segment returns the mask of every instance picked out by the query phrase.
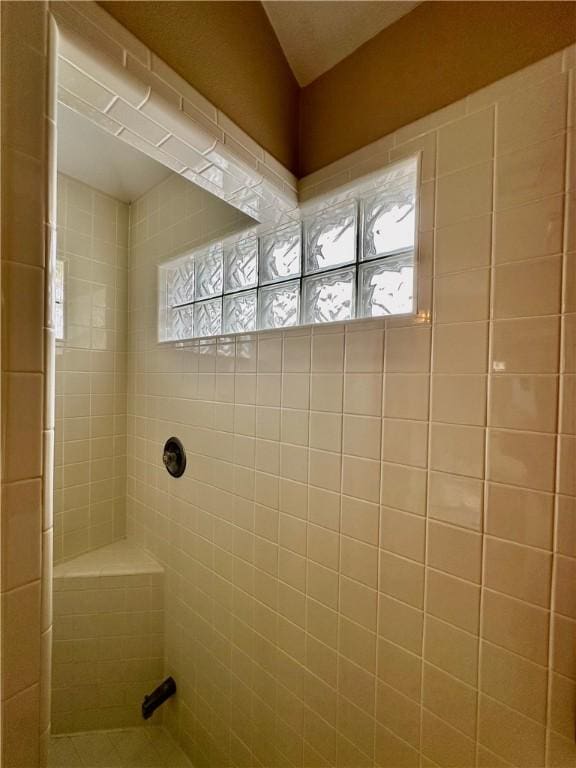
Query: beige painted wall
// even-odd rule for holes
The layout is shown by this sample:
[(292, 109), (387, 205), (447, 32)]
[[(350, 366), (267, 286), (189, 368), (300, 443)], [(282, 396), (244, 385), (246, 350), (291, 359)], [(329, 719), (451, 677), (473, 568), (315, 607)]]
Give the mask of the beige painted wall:
[(576, 2), (477, 2), (468, 0), (458, 2), (425, 2), (397, 22), (374, 37), (329, 71), (301, 91), (300, 110), (299, 170), (302, 177), (387, 134), (461, 98), (576, 41)]
[(126, 430), (126, 371), (128, 224), (129, 206), (67, 176), (58, 175), (58, 255), (65, 263), (65, 339), (58, 343), (56, 353), (56, 404), (54, 522), (54, 557), (56, 561), (111, 543), (125, 534)]
[[(135, 204), (132, 222), (129, 396), (128, 533), (165, 564), (167, 581), (166, 670), (178, 680), (179, 696), (166, 707), (165, 720), (197, 765), (398, 766), (553, 766), (574, 764), (573, 726), (576, 714), (575, 638), (576, 514), (574, 360), (576, 233), (574, 229), (575, 50), (554, 56), (393, 135), (372, 151), (382, 165), (401, 154), (422, 151), (420, 280), (434, 295), (432, 320), (362, 322), (208, 340), (181, 348), (156, 345), (156, 264), (182, 249), (174, 234), (193, 244), (235, 225), (223, 206), (179, 179), (158, 187)], [(180, 435), (188, 452), (188, 470), (180, 480), (170, 479), (159, 460), (164, 439)]]
[(286, 167), (296, 172), (298, 164), (298, 107), (299, 89), (263, 8), (259, 2), (145, 2), (122, 2), (105, 0), (99, 4), (135, 35), (219, 109), (227, 115)]

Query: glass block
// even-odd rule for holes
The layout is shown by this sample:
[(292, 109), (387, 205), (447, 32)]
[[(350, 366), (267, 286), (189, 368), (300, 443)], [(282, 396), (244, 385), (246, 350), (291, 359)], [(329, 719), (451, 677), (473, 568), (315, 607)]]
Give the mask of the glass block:
[(255, 290), (244, 292), (239, 294), (225, 295), (223, 302), (223, 329), (224, 333), (238, 333), (254, 331), (256, 327), (257, 292)]
[(300, 292), (300, 281), (291, 281), (278, 285), (273, 285), (259, 289), (258, 296), (258, 327), (262, 329), (293, 326), (298, 324), (299, 318)]
[(248, 288), (256, 287), (258, 279), (258, 241), (256, 235), (225, 246), (224, 251), (224, 290), (226, 294)]
[(64, 308), (62, 303), (59, 302), (54, 304), (54, 321), (56, 340), (64, 340)]
[(327, 322), (344, 321), (350, 319), (354, 316), (355, 285), (355, 269), (347, 269), (312, 277), (304, 279), (303, 296), (303, 323), (307, 324)]
[(220, 335), (222, 331), (222, 298), (201, 302), (194, 304), (194, 337), (203, 337)]
[(356, 256), (357, 207), (356, 202), (352, 201), (343, 205), (324, 210), (304, 221), (305, 265), (305, 272), (310, 273), (332, 268), (355, 262)]
[(166, 306), (176, 306), (191, 303), (194, 299), (194, 261), (193, 257), (189, 257), (176, 263), (175, 267), (163, 268), (165, 272), (166, 288)]
[(263, 236), (260, 241), (260, 284), (267, 284), (291, 277), (299, 276), (301, 269), (301, 227), (299, 223), (275, 231)]
[(360, 316), (365, 317), (375, 317), (379, 316), (409, 313), (413, 311), (414, 267), (413, 257), (410, 253), (396, 257), (390, 257), (374, 263), (361, 265), (359, 278), (360, 304)]
[(194, 260), (195, 264), (195, 300), (208, 298), (222, 294), (223, 290), (223, 250), (222, 243), (216, 243), (208, 248), (195, 254)]
[(185, 307), (167, 308), (166, 313), (166, 327), (165, 340), (172, 341), (189, 339), (194, 336), (193, 306), (183, 306)]
[(416, 219), (416, 187), (414, 182), (410, 181), (384, 190), (363, 199), (361, 203), (362, 219), (362, 259), (367, 260), (394, 253), (400, 253), (414, 248)]
[(55, 302), (62, 304), (64, 300), (64, 263), (61, 259), (57, 259), (56, 262), (55, 281), (54, 290), (54, 298)]

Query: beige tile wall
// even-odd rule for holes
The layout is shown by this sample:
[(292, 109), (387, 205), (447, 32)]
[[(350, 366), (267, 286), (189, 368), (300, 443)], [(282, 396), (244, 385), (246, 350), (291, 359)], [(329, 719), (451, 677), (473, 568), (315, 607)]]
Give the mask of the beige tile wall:
[[(222, 447), (226, 440), (216, 436), (221, 426), (237, 423), (238, 437), (250, 426), (250, 410), (232, 404), (233, 422), (230, 421), (231, 402), (221, 402), (229, 408), (211, 408), (209, 376), (203, 368), (187, 379), (181, 374), (181, 358), (162, 353), (168, 360), (155, 360), (153, 338), (148, 331), (137, 336), (134, 349), (150, 351), (146, 367), (134, 368), (142, 384), (142, 375), (158, 364), (158, 370), (165, 372), (159, 391), (163, 395), (178, 377), (185, 387), (175, 391), (189, 395), (197, 381), (200, 399), (188, 410), (193, 418), (207, 428), (208, 445), (197, 459), (207, 483), (194, 480), (192, 489), (183, 480), (179, 487), (187, 490), (167, 493), (163, 475), (150, 471), (146, 490), (150, 493), (143, 499), (141, 488), (137, 497), (143, 508), (143, 527), (154, 531), (153, 541), (172, 561), (176, 595), (188, 594), (187, 603), (193, 607), (178, 614), (169, 663), (180, 668), (192, 662), (185, 640), (193, 634), (199, 659), (193, 659), (199, 683), (192, 685), (193, 675), (183, 675), (182, 698), (187, 702), (178, 714), (180, 728), (185, 735), (192, 734), (198, 759), (222, 745), (229, 750), (235, 763), (255, 762), (245, 748), (248, 743), (268, 763), (271, 734), (273, 734), (274, 760), (297, 763), (304, 748), (317, 764), (329, 761), (320, 757), (335, 742), (335, 723), (340, 733), (337, 739), (340, 763), (361, 764), (351, 746), (354, 733), (361, 735), (362, 745), (376, 732), (381, 750), (399, 765), (411, 740), (396, 735), (401, 728), (390, 723), (381, 726), (378, 706), (365, 708), (371, 696), (362, 699), (351, 693), (352, 687), (362, 691), (360, 671), (367, 658), (372, 658), (372, 645), (350, 644), (360, 627), (358, 620), (344, 621), (344, 614), (332, 613), (325, 600), (334, 598), (327, 588), (329, 582), (310, 558), (304, 569), (312, 575), (308, 581), (324, 591), (307, 594), (295, 549), (275, 545), (274, 515), (260, 515), (260, 505), (254, 507), (254, 521), (258, 512), (259, 529), (268, 535), (251, 534), (251, 498), (256, 471), (251, 471), (251, 455), (239, 438), (236, 456)], [(422, 572), (426, 586), (424, 656), (427, 667), (447, 668), (452, 659), (461, 658), (452, 675), (470, 684), (474, 693), (478, 659), (485, 670), (489, 654), (484, 648), (508, 650), (505, 668), (512, 679), (496, 691), (485, 671), (481, 679), (481, 705), (476, 731), (480, 738), (476, 750), (477, 765), (529, 764), (538, 758), (526, 758), (518, 749), (535, 745), (540, 755), (543, 727), (533, 727), (543, 721), (542, 710), (545, 709), (547, 762), (549, 765), (574, 765), (574, 749), (570, 738), (572, 694), (570, 693), (575, 675), (573, 662), (574, 607), (570, 605), (570, 572), (574, 559), (572, 524), (576, 482), (574, 478), (574, 430), (570, 427), (570, 380), (574, 368), (574, 227), (565, 226), (562, 234), (563, 264), (562, 315), (549, 309), (549, 293), (534, 290), (539, 274), (551, 274), (542, 264), (520, 265), (524, 258), (543, 259), (558, 253), (558, 173), (547, 174), (558, 163), (558, 134), (548, 116), (556, 111), (534, 107), (537, 96), (531, 100), (524, 93), (574, 67), (574, 51), (548, 60), (387, 138), (378, 151), (368, 146), (359, 158), (353, 158), (351, 170), (329, 168), (309, 180), (306, 194), (310, 196), (328, 187), (337, 170), (342, 181), (412, 149), (422, 141), (431, 149), (427, 154), (428, 200), (442, 187), (435, 179), (439, 133), (449, 123), (497, 103), (498, 129), (509, 102), (517, 105), (519, 149), (504, 149), (495, 163), (502, 197), (509, 209), (491, 210), (490, 273), (502, 277), (499, 302), (514, 286), (515, 273), (532, 274), (532, 288), (524, 305), (512, 302), (518, 314), (508, 320), (530, 319), (539, 323), (544, 311), (547, 321), (560, 325), (561, 394), (559, 408), (560, 439), (555, 429), (553, 432), (532, 431), (494, 425), (493, 456), (498, 460), (490, 463), (490, 481), (483, 490), (483, 547), (486, 551), (488, 538), (517, 542), (522, 550), (542, 552), (552, 560), (551, 612), (537, 603), (530, 614), (526, 597), (507, 598), (506, 622), (499, 625), (517, 634), (513, 643), (482, 631), (483, 643), (478, 653), (474, 625), (463, 626), (458, 600), (470, 593), (468, 580), (459, 576), (448, 581), (439, 568), (430, 565), (427, 554), (424, 570), (417, 557), (394, 556), (392, 570), (386, 568), (386, 549), (378, 566), (380, 578), (409, 589), (398, 595), (398, 602), (409, 605), (415, 594), (410, 592), (411, 578), (397, 578), (400, 565), (408, 574), (414, 566)], [(52, 399), (49, 310), (37, 317), (43, 294), (16, 289), (7, 276), (14, 264), (35, 268), (32, 285), (50, 285), (41, 272), (51, 266), (52, 245), (55, 242), (54, 197), (40, 182), (53, 144), (53, 123), (45, 115), (52, 115), (52, 95), (47, 87), (47, 16), (45, 2), (1, 3), (0, 23), (2, 27), (2, 432), (4, 445), (25, 445), (26, 451), (3, 451), (3, 493), (2, 499), (2, 761), (9, 766), (35, 766), (40, 757), (34, 732), (46, 736), (49, 722), (49, 690), (45, 683), (49, 669), (50, 609), (49, 553), (51, 552)], [(485, 426), (486, 420), (482, 418), (487, 373), (433, 373), (434, 382), (446, 385), (442, 396), (433, 390), (432, 413), (435, 422), (464, 422), (463, 426)], [(321, 659), (333, 630), (322, 631), (339, 617), (337, 689), (330, 685), (322, 689), (321, 678), (312, 665), (313, 652), (302, 665), (292, 628), (297, 627), (297, 602), (292, 595), (304, 596), (306, 638), (323, 652), (315, 656)], [(382, 479), (392, 495), (385, 503), (408, 516), (422, 510), (418, 487), (427, 478), (419, 468), (388, 461)], [(430, 743), (443, 748), (449, 735), (466, 733), (460, 724), (450, 731), (450, 717), (421, 693), (404, 701), (421, 711), (422, 765), (433, 765)], [(418, 420), (410, 410), (412, 406), (426, 421), (428, 372), (411, 368), (414, 361), (403, 357), (410, 370), (396, 370), (396, 401), (409, 416), (399, 418)], [(142, 389), (134, 406), (138, 416), (138, 461), (156, 459), (159, 441), (150, 425), (160, 410), (145, 418), (141, 406), (162, 407), (162, 415), (172, 416), (170, 398), (162, 402)], [(304, 374), (295, 390), (297, 398), (307, 390), (304, 381), (317, 384), (309, 389), (315, 393), (314, 411), (330, 403), (334, 408), (339, 396), (338, 373), (324, 372), (307, 376), (306, 371), (290, 371), (292, 375)], [(352, 496), (324, 494), (319, 527), (329, 531), (338, 526), (338, 539), (346, 539), (344, 511)], [(231, 524), (235, 551), (242, 554), (228, 556), (228, 550), (215, 541), (209, 524), (214, 509), (229, 518), (234, 509), (234, 522)], [(263, 606), (273, 603), (274, 595), (282, 593), (278, 615), (284, 618), (280, 637), (287, 652), (269, 640), (268, 624), (262, 624)], [(486, 617), (498, 618), (504, 581), (488, 587), (483, 572), (480, 592), (483, 595), (482, 624), (490, 625)], [(181, 516), (186, 496), (194, 501), (194, 529), (192, 536), (185, 526), (179, 539), (168, 545), (167, 514), (177, 521)], [(568, 157), (571, 158), (566, 180), (570, 191), (574, 188), (574, 126), (576, 125), (573, 71), (568, 85)], [(469, 219), (444, 226), (457, 241), (458, 224), (465, 235), (466, 259), (477, 260), (485, 249), (470, 234), (476, 225)], [(12, 492), (32, 490), (29, 480), (41, 482), (41, 501), (33, 493), (30, 515), (9, 515), (26, 508), (23, 499), (10, 498)], [(258, 431), (273, 443), (279, 434), (278, 415), (257, 416)], [(226, 484), (226, 470), (235, 478), (234, 504), (225, 504), (215, 483)], [(536, 674), (528, 691), (520, 685), (520, 662), (540, 673), (540, 685), (534, 685)], [(540, 461), (539, 451), (553, 443), (557, 446), (553, 460), (553, 494), (550, 492), (550, 468)], [(246, 556), (244, 530), (269, 556)], [(518, 360), (534, 360), (528, 346), (508, 345), (509, 354)], [(435, 658), (429, 652), (435, 624), (441, 627), (445, 640), (436, 644), (438, 655)], [(564, 224), (574, 221), (574, 196), (569, 197), (565, 208), (560, 206)], [(491, 514), (496, 523), (491, 533), (488, 528), (494, 496), (500, 494), (500, 508), (509, 514)], [(48, 342), (37, 341), (38, 323), (16, 322), (13, 318), (36, 318), (44, 327)], [(400, 684), (392, 673), (383, 684), (403, 702)], [(242, 343), (235, 357), (239, 375), (250, 358)], [(231, 372), (229, 367), (214, 376), (215, 387), (231, 387), (231, 380), (222, 376)], [(498, 241), (509, 259), (520, 259), (520, 264), (498, 264)], [(536, 691), (539, 704), (528, 712), (520, 706)], [(467, 213), (482, 202), (480, 187), (467, 203)], [(404, 647), (404, 641), (388, 640), (389, 658)], [(135, 320), (151, 314), (152, 302), (148, 293), (141, 316), (135, 311)], [(278, 554), (278, 579), (267, 580), (261, 574), (274, 573), (274, 551)], [(250, 576), (257, 570), (261, 587), (254, 598)], [(391, 371), (384, 377), (384, 408), (391, 388)], [(218, 443), (218, 455), (234, 459), (221, 462), (214, 471), (215, 444)], [(458, 751), (451, 751), (446, 763), (465, 762)], [(375, 666), (380, 680), (385, 669), (386, 653)], [(195, 574), (194, 593), (180, 574)], [(522, 105), (509, 98), (513, 92), (530, 105), (522, 114)], [(459, 247), (443, 256), (457, 265)], [(284, 448), (284, 468), (297, 456)], [(517, 563), (514, 583), (527, 571)], [(396, 334), (386, 334), (386, 356)], [(305, 491), (312, 499), (319, 495), (312, 484)], [(442, 258), (438, 240), (436, 241), (436, 268)], [(14, 676), (11, 660), (18, 658), (19, 674)], [(307, 528), (315, 524), (313, 510), (308, 512)], [(544, 633), (533, 618), (544, 615)], [(453, 647), (468, 648), (468, 655), (453, 653)], [(541, 653), (542, 638), (546, 636), (547, 658)], [(40, 591), (40, 564), (46, 570)], [(42, 547), (24, 545), (37, 542), (42, 531)], [(457, 180), (453, 192), (463, 188), (463, 179)], [(42, 652), (43, 681), (40, 678), (39, 654)], [(356, 718), (358, 712), (368, 711), (365, 721)], [(23, 552), (18, 559), (10, 559), (7, 553)], [(491, 307), (495, 307), (497, 294), (492, 288)], [(489, 350), (491, 364), (494, 344), (491, 334)], [(550, 691), (544, 707), (543, 685)], [(370, 672), (365, 690), (373, 690)], [(37, 535), (30, 535), (27, 526), (30, 521)], [(178, 521), (172, 524), (178, 536), (181, 532)], [(355, 675), (346, 677), (346, 662)], [(540, 361), (547, 358), (542, 350), (535, 357)], [(211, 413), (218, 411), (218, 421), (211, 422)], [(45, 512), (38, 528), (38, 510)], [(357, 659), (351, 658), (351, 647), (358, 651)], [(531, 169), (523, 182), (522, 169)], [(352, 577), (348, 580), (362, 584), (362, 579)], [(431, 233), (434, 218), (425, 229)], [(357, 511), (353, 521), (364, 519)], [(534, 168), (543, 176), (534, 179)], [(356, 683), (346, 688), (345, 679)], [(42, 643), (33, 639), (42, 633)], [(153, 282), (143, 278), (146, 288)], [(285, 588), (293, 582), (293, 593)], [(8, 546), (10, 539), (21, 544)]]
[[(170, 181), (136, 203), (132, 222), (128, 426), (128, 532), (164, 562), (167, 570), (167, 669), (179, 683), (178, 703), (167, 707), (167, 721), (197, 766), (229, 765), (536, 767), (575, 766), (575, 589), (576, 442), (574, 420), (575, 234), (572, 191), (575, 185), (575, 103), (574, 50), (548, 59), (366, 149), (345, 168), (326, 169), (301, 185), (307, 197), (412, 151), (423, 151), (421, 260), (433, 255), (433, 322), (372, 322), (212, 340), (182, 348), (156, 346), (156, 264), (190, 243), (211, 238), (232, 223), (206, 194)], [(161, 443), (173, 433), (181, 437), (189, 453), (185, 477), (171, 480), (161, 466)]]
[(129, 206), (60, 173), (58, 177), (58, 255), (65, 263), (65, 337), (56, 347), (56, 397), (54, 554), (55, 562), (104, 545), (125, 536), (127, 277), (128, 227)]
[(1, 49), (1, 237), (2, 349), (1, 372), (2, 474), (0, 576), (1, 637), (0, 660), (0, 763), (7, 768), (34, 768), (46, 757), (50, 718), (51, 583), (49, 579), (52, 529), (51, 485), (53, 441), (53, 361), (49, 353), (53, 343), (50, 303), (45, 300), (53, 255), (55, 201), (50, 193), (47, 170), (54, 153), (53, 99), (47, 86), (49, 35), (47, 2), (16, 3), (6, 1), (0, 5)]

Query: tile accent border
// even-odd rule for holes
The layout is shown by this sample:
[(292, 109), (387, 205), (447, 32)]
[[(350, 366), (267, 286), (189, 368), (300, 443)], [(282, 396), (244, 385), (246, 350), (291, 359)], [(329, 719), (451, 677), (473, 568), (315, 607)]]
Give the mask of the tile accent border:
[(276, 225), (288, 222), (297, 215), (296, 178), (233, 123), (96, 4), (56, 2), (50, 5), (59, 29), (59, 101), (134, 147), (257, 220)]

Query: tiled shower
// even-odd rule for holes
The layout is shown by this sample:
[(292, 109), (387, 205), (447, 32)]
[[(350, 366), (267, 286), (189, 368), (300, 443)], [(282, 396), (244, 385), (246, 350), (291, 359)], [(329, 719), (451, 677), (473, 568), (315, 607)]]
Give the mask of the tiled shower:
[[(573, 575), (573, 273), (572, 233), (565, 205), (568, 74), (546, 70), (542, 79), (499, 101), (497, 87), (455, 106), (446, 124), (397, 136), (387, 160), (422, 152), (419, 292), (434, 291), (432, 319), (366, 320), (158, 345), (158, 267), (168, 259), (246, 228), (246, 217), (175, 174), (130, 205), (127, 273), (123, 269), (125, 234), (113, 248), (116, 270), (97, 265), (94, 272), (117, 280), (111, 329), (92, 328), (91, 357), (71, 356), (80, 367), (93, 360), (98, 372), (70, 378), (81, 388), (90, 377), (108, 387), (101, 402), (120, 410), (97, 417), (115, 437), (95, 443), (96, 476), (122, 459), (107, 463), (98, 446), (127, 451), (124, 498), (118, 478), (98, 479), (86, 511), (62, 508), (62, 555), (121, 539), (147, 552), (164, 572), (162, 658), (154, 674), (176, 678), (179, 695), (164, 707), (163, 722), (196, 765), (374, 765), (381, 766), (562, 765), (571, 748), (574, 677), (569, 651), (575, 616), (570, 585)], [(162, 446), (169, 436), (179, 436), (187, 450), (188, 470), (176, 481), (162, 467)], [(154, 680), (149, 677), (119, 686), (125, 706), (117, 725), (137, 725), (136, 700)], [(63, 731), (94, 726), (77, 710), (63, 719)], [(80, 477), (64, 460), (63, 476)], [(527, 128), (526, 113), (539, 115)], [(76, 273), (70, 256), (68, 280)]]
[(54, 560), (70, 558), (94, 548), (108, 544), (125, 535), (125, 490), (126, 438), (128, 221), (129, 206), (60, 173), (58, 179), (58, 225), (57, 258), (61, 264), (64, 301), (62, 339), (57, 339), (56, 360), (56, 443)]
[[(155, 271), (186, 213), (173, 222), (158, 210), (173, 210), (186, 185), (173, 179), (133, 206), (131, 222), (140, 235), (132, 243), (129, 349), (127, 532), (166, 566), (166, 672), (194, 684), (164, 716), (196, 764), (397, 766), (560, 765), (572, 748), (574, 686), (569, 651), (574, 624), (572, 553), (569, 549), (574, 509), (572, 359), (573, 266), (564, 228), (566, 74), (553, 72), (546, 80), (494, 105), (494, 90), (471, 99), (447, 125), (411, 138), (390, 157), (422, 150), (423, 195), (435, 192), (434, 211), (422, 211), (420, 281), (433, 274), (433, 321), (368, 321), (198, 341), (187, 350), (156, 346)], [(165, 436), (179, 435), (188, 449), (189, 470), (181, 480), (171, 481), (157, 459)], [(523, 116), (541, 114), (529, 132)]]
[[(420, 157), (418, 315), (258, 332), (158, 345), (158, 266), (188, 251), (242, 231), (250, 222), (245, 215), (175, 173), (128, 206), (70, 178), (59, 178), (58, 251), (64, 262), (64, 340), (57, 343), (52, 700), (52, 765), (274, 766), (574, 768), (575, 672), (574, 666), (576, 529), (575, 322), (575, 57), (570, 48), (427, 117), (299, 182), (300, 201), (314, 200), (404, 157)], [(17, 562), (6, 602), (11, 631), (8, 719), (14, 733), (36, 717), (47, 723), (49, 695), (39, 692), (40, 662), (28, 669), (22, 659), (41, 656), (30, 628), (40, 615), (41, 575)], [(45, 368), (8, 350), (23, 429), (38, 416), (27, 407)], [(142, 696), (170, 674), (179, 690), (146, 725), (139, 715)], [(162, 446), (171, 435), (182, 439), (189, 463), (181, 479), (170, 478), (162, 463)], [(37, 466), (10, 480), (25, 517), (40, 492)], [(41, 286), (38, 264), (6, 268), (14, 299), (24, 276)], [(42, 629), (50, 635), (49, 575), (45, 565)], [(35, 532), (31, 527), (17, 550), (26, 552)], [(45, 642), (41, 668), (51, 669)]]

